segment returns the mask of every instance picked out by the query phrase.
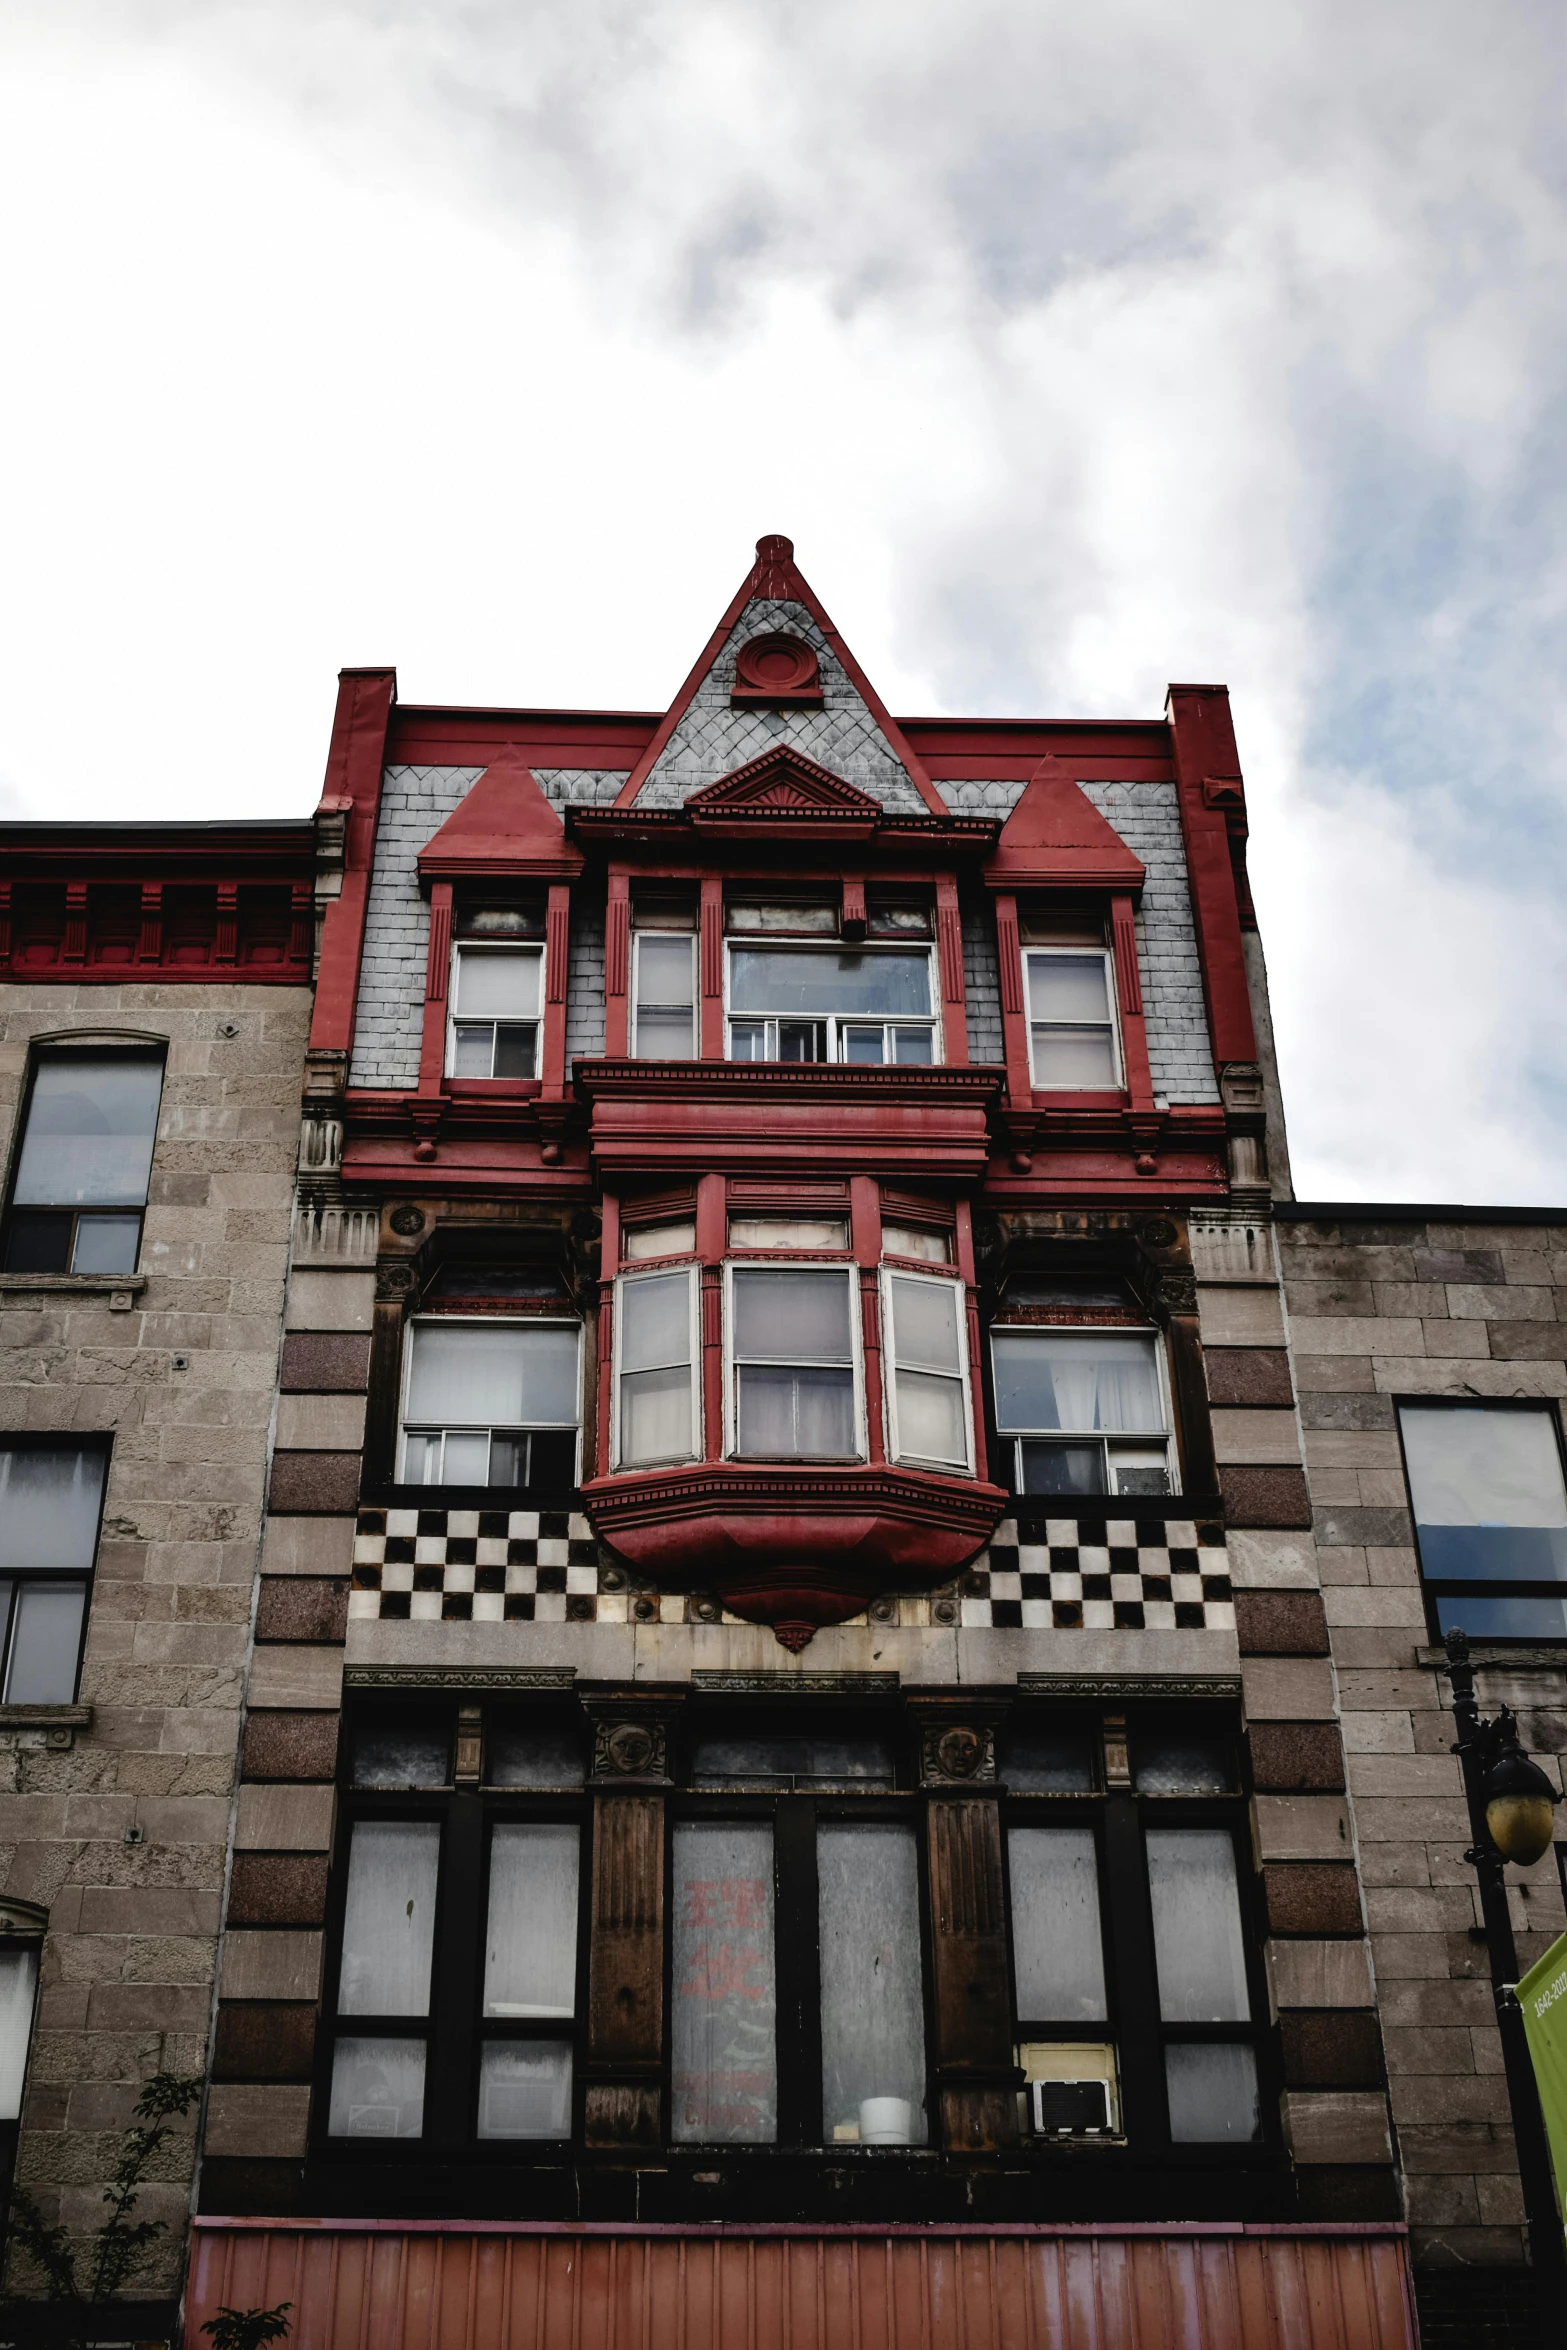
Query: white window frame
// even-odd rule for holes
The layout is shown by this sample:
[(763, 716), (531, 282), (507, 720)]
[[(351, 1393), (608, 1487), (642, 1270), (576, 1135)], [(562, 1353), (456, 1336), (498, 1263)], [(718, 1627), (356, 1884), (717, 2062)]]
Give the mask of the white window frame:
[[(616, 1277), (614, 1295), (613, 1371), (611, 1407), (611, 1467), (614, 1472), (649, 1473), (705, 1458), (704, 1442), (700, 1308), (700, 1265), (693, 1259), (676, 1258), (639, 1262), (623, 1267)], [(692, 1448), (687, 1454), (658, 1461), (626, 1461), (622, 1456), (621, 1419), (623, 1300), (626, 1289), (638, 1281), (685, 1273), (688, 1291), (688, 1340), (690, 1355)]]
[[(1150, 1325), (1071, 1325), (1003, 1322), (990, 1325), (991, 1375), (995, 1381), (994, 1340), (999, 1335), (1037, 1335), (1043, 1339), (1091, 1340), (1112, 1337), (1139, 1337), (1153, 1340), (1156, 1382), (1166, 1421), (1162, 1430), (1010, 1430), (1002, 1425), (997, 1409), (997, 1440), (1011, 1449), (1009, 1466), (1020, 1506), (1032, 1507), (1037, 1515), (1071, 1516), (1078, 1506), (1121, 1501), (1140, 1509), (1171, 1499), (1182, 1492), (1167, 1356), (1161, 1331)], [(1105, 1451), (1107, 1489), (1100, 1495), (1024, 1495), (1016, 1446), (1024, 1440), (1065, 1445), (1097, 1443)], [(1110, 1449), (1117, 1446), (1151, 1451), (1162, 1445), (1169, 1488), (1165, 1495), (1120, 1494), (1107, 1480), (1115, 1473)]]
[(632, 960), (630, 1001), (629, 1052), (632, 1058), (641, 1058), (639, 1024), (641, 1008), (640, 983), (640, 961), (642, 941), (646, 936), (664, 942), (673, 937), (683, 937), (688, 947), (691, 972), (690, 1012), (692, 1041), (690, 1059), (700, 1058), (701, 1048), (701, 1009), (697, 950), (700, 939), (695, 931), (685, 933), (663, 929), (634, 930), (632, 934)]
[(764, 1021), (773, 1033), (769, 1040), (775, 1043), (778, 1022), (803, 1016), (750, 1012), (739, 1014), (732, 1011), (732, 958), (734, 950), (908, 955), (917, 947), (925, 953), (928, 965), (931, 1012), (925, 1015), (890, 1015), (882, 1018), (852, 1013), (818, 1015), (828, 1030), (828, 1051), (826, 1061), (794, 1064), (802, 1067), (855, 1066), (844, 1059), (843, 1044), (845, 1030), (881, 1026), (885, 1045), (890, 1030), (900, 1026), (928, 1028), (933, 1045), (930, 1063), (900, 1064), (890, 1061), (859, 1066), (945, 1066), (943, 1011), (936, 943), (932, 940), (853, 942), (842, 939), (758, 933), (726, 936), (724, 943), (724, 986), (725, 1058), (733, 1060), (733, 1021)]
[[(573, 1484), (581, 1482), (584, 1415), (584, 1384), (585, 1356), (582, 1321), (569, 1316), (472, 1316), (424, 1314), (411, 1317), (405, 1326), (400, 1380), (397, 1440), (397, 1483), (413, 1484), (407, 1476), (407, 1439), (410, 1432), (408, 1405), (415, 1345), (414, 1332), (422, 1327), (527, 1329), (531, 1327), (567, 1328), (576, 1332), (577, 1345), (575, 1445), (573, 1464)], [(421, 1434), (437, 1431), (444, 1437), (449, 1433), (479, 1434), (484, 1424), (459, 1421), (439, 1422), (413, 1420), (412, 1433)], [(538, 1423), (538, 1433), (563, 1433), (569, 1423)], [(492, 1445), (496, 1429), (513, 1423), (487, 1423)], [(426, 1486), (421, 1480), (417, 1489), (439, 1492), (441, 1485)]]
[[(856, 1265), (852, 1258), (803, 1252), (792, 1255), (748, 1254), (724, 1260), (723, 1397), (725, 1458), (753, 1462), (797, 1462), (803, 1465), (863, 1464), (869, 1457), (865, 1403), (862, 1331)], [(838, 1272), (844, 1278), (849, 1294), (850, 1355), (853, 1390), (854, 1427), (858, 1449), (852, 1455), (773, 1455), (741, 1454), (738, 1445), (738, 1369), (741, 1363), (734, 1350), (735, 1314), (733, 1288), (735, 1274), (771, 1270), (799, 1273)], [(840, 1368), (837, 1362), (822, 1368)]]
[[(969, 1349), (966, 1287), (961, 1279), (935, 1270), (915, 1270), (912, 1259), (883, 1264), (880, 1271), (885, 1439), (889, 1461), (924, 1468), (938, 1474), (974, 1476), (975, 1450), (972, 1367)], [(897, 1416), (897, 1380), (899, 1365), (896, 1355), (892, 1281), (925, 1281), (955, 1294), (959, 1365), (955, 1374), (932, 1373), (927, 1366), (908, 1365), (909, 1369), (922, 1375), (955, 1377), (963, 1397), (963, 1422), (966, 1456), (961, 1465), (903, 1451)]]
[[(1125, 1065), (1113, 951), (1108, 947), (1097, 947), (1089, 942), (1075, 944), (1064, 941), (1059, 944), (1025, 942), (1021, 947), (1023, 1008), (1027, 1039), (1031, 1087), (1037, 1091), (1105, 1094), (1125, 1090)], [(1035, 1062), (1035, 1021), (1031, 1012), (1030, 958), (1082, 958), (1097, 954), (1104, 965), (1113, 1076), (1101, 1086), (1066, 1087), (1042, 1083)], [(1067, 1028), (1100, 1025), (1086, 1021), (1039, 1022), (1039, 1026)]]
[(517, 961), (527, 956), (535, 963), (538, 975), (538, 1010), (534, 1019), (534, 1064), (529, 1079), (496, 1079), (493, 1072), (495, 1029), (502, 1025), (528, 1025), (502, 1016), (486, 1019), (469, 1016), (462, 1021), (462, 1025), (487, 1025), (492, 1029), (491, 1074), (488, 1078), (462, 1077), (456, 1081), (463, 1083), (516, 1083), (537, 1081), (540, 1075), (544, 1018), (544, 947), (541, 943), (528, 942), (460, 940), (453, 944), (448, 981), (445, 1075), (455, 1079), (456, 1031), (460, 1019), (457, 1012), (461, 959), (465, 955), (490, 958), (502, 955)]

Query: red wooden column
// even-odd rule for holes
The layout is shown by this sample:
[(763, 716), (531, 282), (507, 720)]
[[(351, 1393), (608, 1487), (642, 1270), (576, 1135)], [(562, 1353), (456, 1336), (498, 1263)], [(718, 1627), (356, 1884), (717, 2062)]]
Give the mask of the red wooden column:
[(660, 2147), (664, 2058), (665, 1801), (678, 1718), (679, 1698), (608, 1693), (585, 1701), (594, 1740), (590, 1782), (594, 1797), (592, 1900), (583, 2130), (588, 2146)]
[(1153, 1110), (1153, 1098), (1146, 1029), (1146, 1018), (1141, 988), (1132, 897), (1129, 892), (1115, 892), (1111, 900), (1113, 959), (1121, 1029), (1125, 1083), (1133, 1115)]
[(881, 1464), (886, 1461), (885, 1385), (879, 1272), (881, 1251), (879, 1186), (873, 1177), (851, 1178), (851, 1233), (859, 1280), (868, 1450), (870, 1463)]
[(630, 955), (629, 874), (625, 867), (611, 866), (608, 877), (605, 947), (605, 1057), (625, 1057), (629, 1050), (628, 992)]
[(967, 1066), (969, 1062), (962, 929), (956, 882), (950, 873), (936, 877), (938, 963), (941, 977), (945, 1060), (949, 1066)]
[(418, 1085), (419, 1096), (439, 1096), (444, 1072), (452, 946), (453, 884), (439, 881), (431, 884), (425, 996)]
[(934, 2073), (937, 2083), (940, 2141), (953, 2151), (988, 2152), (1017, 2142), (1017, 2094), (1023, 2079), (1014, 2051), (995, 1741), (1005, 1706), (957, 1697), (909, 1700), (919, 1734), (920, 1774), (927, 1801), (927, 1842), (933, 1963)]
[(720, 874), (704, 874), (700, 886), (697, 1050), (703, 1059), (723, 1059), (725, 1054), (723, 996), (723, 886)]
[(563, 1099), (568, 1078), (565, 1049), (571, 888), (567, 881), (551, 882), (547, 894), (540, 1067), (545, 1099)]
[(999, 984), (1008, 1090), (1012, 1107), (1026, 1109), (1031, 1103), (1032, 1086), (1016, 898), (1013, 892), (999, 892), (995, 899)]

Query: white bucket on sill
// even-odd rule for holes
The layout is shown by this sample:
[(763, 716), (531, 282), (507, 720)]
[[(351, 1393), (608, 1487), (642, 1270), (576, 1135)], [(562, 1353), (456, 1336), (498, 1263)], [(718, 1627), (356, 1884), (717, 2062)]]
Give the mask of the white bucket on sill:
[(896, 2097), (882, 2096), (863, 2100), (859, 2107), (859, 2131), (861, 2144), (907, 2144), (911, 2141), (913, 2112), (910, 2101)]

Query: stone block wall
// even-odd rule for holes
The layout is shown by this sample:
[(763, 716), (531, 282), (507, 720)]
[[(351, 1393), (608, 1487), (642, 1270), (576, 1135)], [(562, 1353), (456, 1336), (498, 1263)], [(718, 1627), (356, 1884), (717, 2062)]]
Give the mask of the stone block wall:
[[(1474, 1875), (1462, 1857), (1469, 1840), (1448, 1687), (1425, 1608), (1395, 1414), (1396, 1396), (1551, 1397), (1567, 1396), (1567, 1223), (1504, 1213), (1369, 1208), (1357, 1215), (1293, 1205), (1280, 1209), (1277, 1227), (1330, 1647), (1344, 1732), (1351, 1813), (1365, 1895), (1400, 2163), (1417, 2264), (1469, 2268), (1521, 2263), (1524, 2250), (1511, 2125)], [(1482, 1710), (1514, 1705), (1527, 1743), (1555, 1781), (1567, 1743), (1567, 1648), (1486, 1648), (1476, 1643)], [(1556, 1859), (1550, 1855), (1531, 1871), (1508, 1870), (1521, 1969), (1540, 1956), (1565, 1923)]]
[[(310, 990), (235, 981), (206, 984), (32, 982), (0, 990), (0, 1098), (9, 1149), (33, 1037), (125, 1031), (167, 1039), (167, 1062), (138, 1275), (132, 1277), (0, 1275), (0, 1425), (10, 1432), (107, 1434), (113, 1445), (76, 1720), (49, 1731), (0, 1706), (0, 1894), (48, 1911), (17, 2169), (49, 2215), (84, 2233), (102, 2222), (101, 2194), (142, 2083), (156, 2070), (201, 2071), (206, 2056), (281, 1319)], [(139, 2214), (169, 2223), (133, 2290), (172, 2293), (183, 2265), (196, 2116), (172, 2140)]]

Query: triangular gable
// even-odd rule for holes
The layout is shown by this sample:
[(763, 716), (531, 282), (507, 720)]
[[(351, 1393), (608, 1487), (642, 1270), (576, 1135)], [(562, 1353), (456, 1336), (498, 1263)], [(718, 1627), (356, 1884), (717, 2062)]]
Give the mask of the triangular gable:
[(1055, 884), (1135, 890), (1143, 885), (1145, 867), (1072, 779), (1068, 765), (1049, 752), (1038, 764), (1023, 794), (1003, 828), (996, 849), (984, 868), (990, 886), (1008, 889)]
[(879, 802), (784, 743), (689, 796), (684, 806), (688, 819), (704, 827), (782, 822), (795, 832), (803, 824), (819, 826), (842, 838), (846, 829), (860, 836), (880, 823), (884, 810)]
[[(945, 806), (925, 769), (881, 701), (793, 560), (793, 542), (775, 534), (759, 540), (754, 564), (621, 792), (615, 805), (678, 808), (696, 791), (784, 743), (866, 793), (888, 812), (946, 814)], [(820, 706), (794, 706), (734, 701), (736, 658), (750, 639), (773, 634), (795, 635), (814, 651), (820, 668)]]
[(516, 744), (506, 744), (481, 774), (461, 802), (420, 853), (417, 865), (423, 878), (451, 878), (472, 872), (566, 878), (582, 870), (581, 853), (567, 841), (560, 815), (545, 796)]

